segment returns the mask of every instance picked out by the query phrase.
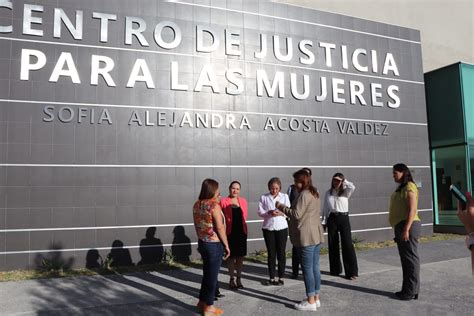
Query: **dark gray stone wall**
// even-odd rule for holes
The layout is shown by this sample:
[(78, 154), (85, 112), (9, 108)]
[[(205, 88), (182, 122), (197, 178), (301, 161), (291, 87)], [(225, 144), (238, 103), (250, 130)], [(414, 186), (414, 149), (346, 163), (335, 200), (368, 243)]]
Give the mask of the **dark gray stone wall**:
[[(419, 31), (344, 16), (264, 1), (195, 1), (190, 4), (158, 1), (33, 1), (44, 7), (44, 12), (33, 15), (43, 18), (43, 24), (33, 24), (33, 28), (45, 30), (42, 37), (22, 34), (23, 5), (34, 2), (14, 0), (13, 10), (0, 9), (0, 25), (13, 25), (13, 32), (0, 35), (0, 271), (33, 267), (45, 256), (57, 255), (76, 266), (84, 266), (87, 252), (96, 248), (105, 259), (114, 240), (120, 240), (130, 251), (135, 264), (140, 260), (139, 245), (148, 227), (157, 226), (156, 235), (168, 250), (171, 244), (186, 242), (186, 238), (173, 239), (175, 226), (183, 226), (187, 237), (194, 243), (196, 238), (192, 222), (192, 207), (204, 178), (211, 177), (219, 181), (224, 195), (229, 182), (236, 179), (242, 183), (242, 195), (249, 200), (249, 251), (263, 248), (261, 223), (255, 212), (259, 196), (265, 192), (268, 178), (279, 176), (287, 189), (295, 169), (305, 166), (312, 167), (314, 180), (322, 194), (328, 187), (332, 174), (339, 170), (357, 185), (357, 189), (350, 202), (352, 227), (358, 237), (365, 240), (385, 240), (393, 237), (387, 219), (389, 195), (395, 190), (390, 165), (403, 161), (413, 168), (417, 182), (421, 185), (419, 207), (425, 235), (432, 232), (431, 183), (420, 38)], [(185, 113), (235, 114), (237, 125), (245, 115), (252, 128), (206, 128), (169, 126), (173, 113), (180, 120)], [(273, 34), (293, 38), (295, 55), (290, 62), (277, 61), (271, 49), (267, 58), (258, 61), (253, 54), (258, 50), (260, 33), (267, 33), (269, 43)], [(73, 21), (75, 9), (84, 11), (84, 31), (82, 40), (74, 40), (63, 24), (61, 39), (53, 37), (53, 8), (62, 8)], [(357, 48), (376, 50), (379, 58), (377, 71), (361, 72), (356, 69), (349, 58), (348, 69), (342, 67), (341, 45), (347, 46), (350, 53)], [(158, 47), (153, 38), (154, 26), (161, 21), (173, 21), (182, 29), (183, 39), (178, 49), (166, 50)], [(257, 96), (256, 69), (265, 69), (271, 81), (276, 71), (284, 71), (285, 98)], [(90, 84), (91, 58), (93, 54), (110, 57), (116, 64), (110, 73), (117, 86), (109, 88), (102, 77), (96, 86)], [(220, 32), (221, 44), (218, 50), (210, 54), (195, 51), (196, 25), (211, 25)], [(131, 46), (124, 44), (125, 16), (141, 17), (147, 22), (147, 30), (143, 34), (151, 46), (142, 48), (135, 37)], [(63, 75), (56, 83), (48, 81), (62, 51), (71, 53), (81, 81), (79, 85)], [(40, 50), (48, 59), (42, 69), (30, 72), (29, 80), (20, 80), (22, 49)], [(134, 88), (125, 87), (136, 59), (144, 59), (149, 67), (155, 88), (147, 88), (144, 82), (137, 82)], [(222, 93), (214, 93), (206, 86), (199, 92), (192, 91), (204, 64), (212, 64)], [(240, 30), (242, 56), (225, 56), (224, 28)], [(307, 100), (295, 100), (290, 91), (290, 73), (296, 73), (301, 92), (303, 74), (310, 77), (310, 93)], [(225, 79), (226, 68), (242, 68), (243, 93), (235, 96), (227, 94), (225, 88), (236, 88)], [(91, 18), (93, 12), (116, 14), (118, 20), (109, 22), (109, 42), (99, 43), (99, 20)], [(308, 39), (314, 41), (315, 63), (307, 66), (299, 62), (298, 41)], [(346, 133), (340, 131), (337, 124), (377, 124), (378, 132), (388, 135), (358, 135), (358, 130)], [(263, 129), (269, 117), (276, 121), (283, 117), (297, 119), (301, 127), (297, 130)], [(349, 80), (359, 81), (365, 88), (364, 97), (368, 104), (349, 104)], [(345, 79), (344, 92), (345, 104), (334, 103), (330, 91), (332, 78)], [(170, 90), (171, 61), (179, 62), (179, 82), (191, 86), (189, 91)], [(384, 55), (393, 53), (400, 76), (382, 74)], [(382, 84), (382, 107), (371, 106), (370, 83)], [(327, 67), (323, 49), (317, 46), (318, 42), (336, 43), (332, 67)], [(389, 85), (399, 86), (400, 107), (393, 109), (386, 106), (390, 98), (386, 90)], [(304, 119), (326, 122), (327, 130), (301, 131)], [(327, 99), (321, 103), (314, 99), (320, 92), (320, 77), (326, 77), (329, 91)], [(158, 112), (167, 117), (166, 126), (156, 126)], [(112, 123), (98, 121), (105, 108), (109, 113)], [(143, 124), (129, 123), (134, 110)], [(366, 65), (371, 59), (361, 54), (359, 63)], [(145, 111), (149, 111), (151, 126), (146, 126)], [(66, 122), (71, 110), (76, 115), (71, 122)], [(164, 39), (173, 39), (168, 29)], [(82, 113), (84, 117), (80, 124), (77, 116)]]

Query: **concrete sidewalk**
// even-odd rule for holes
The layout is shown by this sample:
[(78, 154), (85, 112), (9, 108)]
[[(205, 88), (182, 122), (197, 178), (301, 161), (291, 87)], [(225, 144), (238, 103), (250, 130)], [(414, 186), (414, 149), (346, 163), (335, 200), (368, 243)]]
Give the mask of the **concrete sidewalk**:
[[(392, 293), (399, 290), (401, 286), (401, 272), (398, 254), (396, 248), (377, 249), (358, 253), (360, 277), (356, 282), (328, 275), (328, 256), (321, 256), (321, 262), (323, 277), (321, 297), (322, 306), (316, 313), (326, 315), (474, 315), (474, 279), (471, 275), (470, 258), (462, 240), (427, 242), (420, 245), (420, 253), (422, 260), (421, 276), (422, 280), (420, 299), (416, 301), (403, 302), (393, 299)], [(124, 275), (85, 277), (0, 283), (0, 315), (26, 314), (37, 315), (197, 315), (194, 307), (201, 280), (201, 270), (193, 268), (185, 270)], [(266, 265), (254, 264), (246, 264), (243, 282), (245, 289), (234, 292), (228, 290), (226, 269), (222, 268), (220, 276), (222, 292), (226, 295), (215, 304), (224, 308), (226, 315), (297, 315), (309, 313), (295, 311), (291, 306), (304, 297), (304, 285), (301, 279), (297, 280), (286, 279), (283, 287), (268, 287), (261, 284), (267, 277)]]

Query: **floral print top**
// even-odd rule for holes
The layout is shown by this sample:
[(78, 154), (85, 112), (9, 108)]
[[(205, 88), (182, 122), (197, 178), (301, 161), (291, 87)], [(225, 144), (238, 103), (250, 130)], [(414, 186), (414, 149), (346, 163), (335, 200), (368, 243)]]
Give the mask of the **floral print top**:
[(203, 241), (208, 242), (216, 242), (220, 241), (217, 234), (214, 229), (212, 213), (216, 211), (222, 212), (220, 208), (219, 203), (215, 200), (199, 200), (194, 203), (193, 210), (194, 224), (198, 238)]

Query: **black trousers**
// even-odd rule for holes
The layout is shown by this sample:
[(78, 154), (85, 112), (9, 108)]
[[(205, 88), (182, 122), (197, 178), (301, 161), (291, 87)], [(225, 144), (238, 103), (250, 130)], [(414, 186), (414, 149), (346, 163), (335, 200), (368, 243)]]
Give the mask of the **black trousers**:
[(342, 269), (339, 248), (339, 244), (341, 244), (342, 252), (342, 256), (345, 275), (348, 278), (358, 276), (358, 268), (357, 259), (352, 240), (351, 228), (348, 214), (337, 214), (331, 213), (327, 221), (328, 241), (329, 252), (330, 274), (333, 275), (338, 275), (342, 273)]
[(292, 272), (293, 276), (298, 276), (299, 272), (300, 263), (300, 256), (298, 252), (299, 251), (297, 247), (293, 246), (292, 251)]
[(395, 226), (395, 237), (394, 239), (397, 244), (398, 249), (401, 261), (403, 275), (402, 292), (407, 295), (412, 295), (419, 294), (420, 286), (420, 261), (418, 253), (418, 238), (420, 237), (421, 229), (421, 223), (418, 221), (413, 222), (409, 232), (409, 241), (402, 241), (402, 233), (406, 223), (406, 221), (402, 221)]
[(270, 279), (274, 279), (276, 272), (276, 260), (278, 260), (278, 277), (282, 278), (284, 275), (286, 264), (286, 244), (288, 236), (288, 228), (282, 230), (274, 231), (263, 229), (263, 234), (268, 253), (268, 257), (267, 261)]

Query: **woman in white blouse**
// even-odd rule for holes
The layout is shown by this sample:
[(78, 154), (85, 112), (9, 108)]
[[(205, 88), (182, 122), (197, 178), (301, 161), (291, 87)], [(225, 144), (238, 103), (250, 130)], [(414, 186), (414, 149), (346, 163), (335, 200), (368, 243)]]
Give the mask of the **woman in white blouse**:
[(358, 276), (358, 267), (356, 255), (352, 240), (350, 223), (349, 218), (349, 201), (348, 201), (355, 189), (354, 184), (344, 179), (343, 173), (336, 173), (332, 179), (331, 187), (326, 193), (324, 200), (323, 215), (323, 219), (322, 223), (328, 232), (328, 239), (330, 274), (337, 276), (342, 273), (342, 269), (339, 250), (339, 237), (341, 240), (342, 256), (345, 275), (346, 279), (355, 280)]
[[(262, 230), (268, 253), (268, 257), (269, 281), (265, 282), (266, 285), (283, 285), (284, 283), (283, 279), (286, 263), (286, 244), (288, 236), (288, 224), (285, 215), (280, 211), (276, 209), (275, 204), (277, 201), (290, 207), (290, 203), (288, 195), (280, 192), (281, 190), (281, 183), (280, 179), (275, 177), (269, 180), (268, 185), (269, 193), (262, 195), (259, 202), (258, 215), (264, 219)], [(278, 259), (278, 280), (275, 279), (276, 273), (276, 259)]]

